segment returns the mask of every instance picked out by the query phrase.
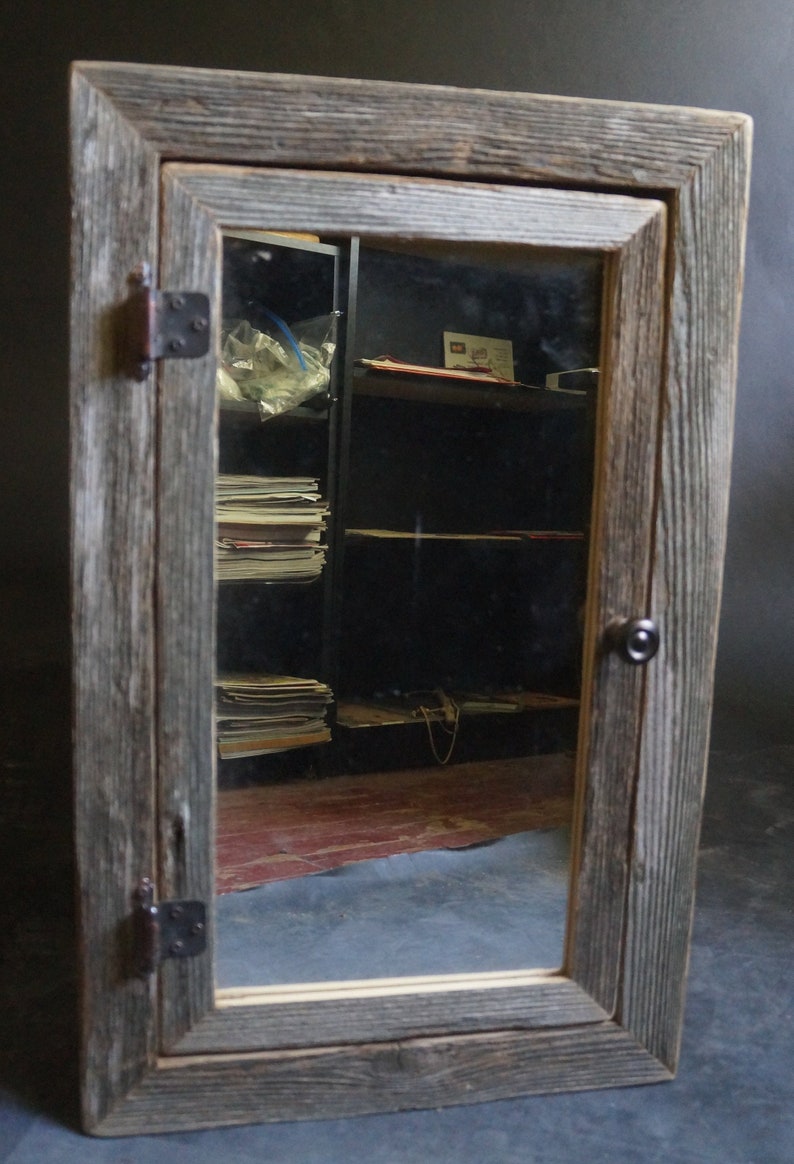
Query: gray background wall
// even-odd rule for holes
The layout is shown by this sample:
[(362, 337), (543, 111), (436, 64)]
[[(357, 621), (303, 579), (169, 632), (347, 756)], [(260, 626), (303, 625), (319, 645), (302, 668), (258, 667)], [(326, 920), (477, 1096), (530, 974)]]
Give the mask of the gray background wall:
[(727, 739), (739, 717), (752, 723), (759, 742), (794, 742), (794, 649), (794, 476), (792, 472), (794, 332), (788, 321), (794, 277), (794, 7), (790, 0), (604, 0), (423, 0), (417, 3), (357, 0), (178, 2), (128, 0), (17, 4), (2, 0), (2, 126), (0, 310), (4, 340), (0, 353), (0, 578), (3, 598), (17, 605), (3, 632), (2, 646), (17, 657), (43, 660), (64, 653), (67, 505), (66, 312), (68, 233), (66, 75), (69, 59), (82, 58), (344, 75), (737, 109), (755, 116), (756, 134), (729, 542), (717, 682), (719, 732)]

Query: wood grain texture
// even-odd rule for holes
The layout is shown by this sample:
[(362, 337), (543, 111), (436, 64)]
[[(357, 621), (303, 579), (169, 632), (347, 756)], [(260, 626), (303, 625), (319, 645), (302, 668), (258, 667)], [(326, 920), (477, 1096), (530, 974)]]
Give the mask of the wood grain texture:
[[(159, 366), (159, 455), (157, 485), (157, 642), (159, 889), (161, 898), (195, 898), (210, 903), (214, 894), (214, 731), (215, 623), (214, 572), (217, 403), (215, 385), (217, 346), (211, 342), (209, 353), (201, 359), (165, 360)], [(160, 288), (186, 291), (211, 289), (211, 324), (215, 339), (220, 308), (221, 243), (214, 219), (165, 173), (163, 177)], [(213, 1001), (212, 943), (206, 953), (197, 958), (168, 960), (160, 972), (161, 1042), (167, 1046), (207, 1012)]]
[(524, 983), (494, 985), (488, 976), (471, 975), (467, 983), (416, 983), (403, 988), (387, 983), (346, 984), (319, 990), (293, 988), (292, 992), (277, 990), (248, 991), (239, 998), (236, 991), (220, 991), (217, 1007), (168, 1050), (173, 1054), (247, 1051), (300, 1046), (328, 1046), (433, 1035), (505, 1029), (528, 1030), (602, 1022), (609, 1016), (582, 990), (562, 975), (526, 974)]
[(578, 755), (578, 798), (574, 837), (579, 838), (574, 860), (565, 967), (570, 974), (611, 1015), (616, 1006), (629, 860), (629, 843), (639, 740), (644, 726), (645, 669), (632, 666), (604, 648), (604, 629), (615, 619), (645, 616), (649, 600), (648, 590), (654, 531), (655, 456), (662, 381), (666, 213), (658, 203), (656, 215), (607, 263), (603, 302), (602, 347), (595, 481), (584, 651), (583, 693)]
[(74, 767), (75, 774), (83, 1048), (84, 1118), (89, 1125), (102, 1118), (117, 1095), (125, 1093), (152, 1063), (156, 1047), (152, 986), (134, 978), (129, 920), (133, 890), (143, 877), (152, 875), (154, 855), (154, 615), (152, 602), (154, 519), (155, 414), (152, 384), (133, 382), (118, 370), (117, 339), (120, 307), (128, 295), (127, 276), (141, 259), (156, 257), (157, 229), (149, 209), (157, 196), (157, 158), (114, 114), (103, 97), (77, 75), (73, 87), (73, 209), (71, 375), (72, 442), (72, 531)]
[(625, 196), (501, 185), (477, 185), (383, 176), (221, 166), (191, 166), (172, 163), (166, 168), (173, 179), (229, 229), (254, 228), (299, 232), (309, 222), (317, 234), (449, 239), (490, 243), (506, 242), (543, 247), (611, 250), (620, 247), (660, 210), (657, 202)]
[(667, 392), (661, 426), (660, 479), (651, 609), (661, 628), (660, 654), (648, 668), (648, 721), (642, 738), (630, 886), (621, 1020), (650, 1051), (674, 1070), (678, 1059), (694, 894), (696, 860), (707, 755), (718, 616), (727, 521), (737, 343), (749, 173), (750, 124), (724, 142), (679, 196), (674, 241), (675, 278), (672, 295)]
[(335, 1118), (386, 1110), (399, 1110), (502, 1099), (518, 1095), (650, 1083), (670, 1079), (669, 1072), (614, 1023), (560, 1030), (498, 1033), (365, 1044), (317, 1050), (162, 1060), (157, 1070), (131, 1093), (125, 1106), (113, 1114), (101, 1129), (102, 1134), (117, 1135), (147, 1131), (165, 1131), (267, 1120)]
[[(636, 671), (610, 658), (594, 662), (603, 627), (616, 612), (645, 612), (652, 533), (656, 420), (661, 379), (665, 207), (657, 201), (586, 193), (337, 174), (172, 164), (165, 165), (166, 215), (175, 214), (180, 226), (164, 219), (167, 238), (186, 233), (182, 225), (201, 216), (232, 229), (260, 225), (268, 229), (344, 234), (360, 228), (377, 236), (445, 238), (604, 250), (611, 256), (604, 292), (604, 405), (599, 419), (600, 447), (587, 639), (592, 662), (586, 680), (588, 708), (579, 737), (592, 743), (580, 747), (580, 782), (588, 791), (577, 872), (573, 882), (572, 931), (565, 968), (605, 1012), (613, 1013), (620, 963), (632, 790), (636, 771), (636, 743), (642, 719), (642, 682)], [(192, 427), (199, 412), (193, 404), (185, 442), (177, 433), (176, 457), (164, 455), (163, 473), (177, 484), (162, 502), (164, 528), (175, 527), (160, 552), (176, 563), (167, 578), (166, 594), (199, 571), (211, 578), (203, 544), (194, 538), (194, 527), (211, 540), (212, 496), (207, 483), (209, 415), (202, 434)], [(182, 621), (177, 603), (172, 626), (164, 625), (164, 648), (173, 658), (170, 685), (189, 673), (196, 681), (178, 692), (183, 705), (209, 690), (212, 601), (209, 591), (196, 579), (196, 602), (188, 585)], [(164, 1047), (173, 1051), (211, 1000), (210, 959), (164, 968), (164, 1014), (184, 1009), (185, 1024), (163, 1028)], [(203, 836), (213, 781), (162, 761), (161, 776), (183, 819), (193, 820), (198, 838)], [(181, 756), (188, 756), (200, 724), (195, 717), (180, 718), (180, 705), (173, 703), (163, 721), (170, 734), (182, 733)], [(503, 996), (482, 992), (479, 1027), (504, 1023)], [(215, 1051), (225, 1048), (224, 1022), (232, 1039), (232, 1015), (221, 1011), (205, 1027), (216, 1036)], [(360, 999), (358, 1029), (380, 1025), (379, 1007)], [(264, 1045), (274, 1045), (273, 1017), (266, 1013), (248, 1031), (260, 1030)], [(185, 991), (172, 990), (179, 974), (184, 988), (189, 977), (201, 1002), (192, 1010)], [(193, 366), (175, 364), (167, 379), (184, 376), (188, 393)], [(344, 1039), (350, 1022), (346, 1014), (334, 1037)], [(401, 1003), (406, 1023), (413, 1021), (410, 1000)], [(173, 415), (175, 426), (189, 402), (186, 397)], [(207, 250), (203, 226), (197, 250)], [(202, 763), (193, 755), (193, 771)]]
[[(108, 1134), (462, 1102), (534, 1091), (615, 1085), (665, 1078), (675, 1062), (680, 1027), (723, 551), (749, 148), (749, 121), (738, 114), (368, 82), (93, 64), (79, 66), (74, 77), (73, 534), (76, 771), (83, 992), (83, 1086), (85, 1126)], [(580, 897), (611, 917), (602, 937), (576, 907), (569, 950), (572, 971), (592, 978), (594, 992), (608, 993), (598, 968), (616, 955), (623, 960), (615, 1010), (619, 1022), (543, 1031), (493, 1033), (247, 1056), (172, 1057), (153, 1065), (157, 1034), (151, 988), (127, 976), (130, 887), (154, 869), (154, 409), (151, 385), (134, 383), (116, 373), (115, 318), (129, 269), (145, 258), (157, 266), (158, 164), (163, 159), (413, 175), (504, 183), (538, 182), (667, 199), (671, 212), (667, 273), (666, 378), (657, 461), (656, 530), (646, 592), (663, 634), (663, 649), (648, 669), (628, 886), (622, 868), (610, 882), (613, 854), (603, 842), (591, 877), (584, 848), (579, 868)], [(163, 883), (189, 881), (194, 857), (173, 849), (173, 822), (181, 812), (184, 784), (164, 792)], [(207, 989), (200, 981), (175, 1011), (174, 1031), (202, 1010)], [(616, 952), (613, 944), (621, 884), (628, 911)], [(382, 216), (401, 184), (382, 182), (376, 212)], [(590, 723), (606, 752), (612, 716)], [(602, 809), (584, 798), (580, 806), (586, 831)], [(186, 748), (163, 738), (158, 743), (174, 760)], [(160, 577), (160, 617), (169, 618), (163, 588), (168, 568)], [(626, 811), (619, 777), (613, 807)], [(197, 712), (182, 706), (182, 731)], [(242, 201), (239, 226), (250, 211)]]
[(534, 181), (655, 191), (676, 189), (689, 181), (722, 142), (726, 134), (746, 123), (744, 116), (705, 110), (376, 81), (82, 62), (78, 69), (113, 102), (116, 109), (162, 157), (253, 164), (437, 175), (482, 180)]

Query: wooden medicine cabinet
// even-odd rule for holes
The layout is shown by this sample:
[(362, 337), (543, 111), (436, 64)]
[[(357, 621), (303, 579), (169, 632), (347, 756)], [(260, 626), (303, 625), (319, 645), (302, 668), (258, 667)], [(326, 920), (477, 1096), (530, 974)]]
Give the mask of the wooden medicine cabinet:
[(87, 1131), (111, 1135), (279, 1119), (324, 1117), (670, 1079), (678, 1056), (724, 540), (750, 132), (741, 114), (359, 81), (84, 62), (73, 69), (72, 497), (75, 750), (81, 931), (83, 1112)]

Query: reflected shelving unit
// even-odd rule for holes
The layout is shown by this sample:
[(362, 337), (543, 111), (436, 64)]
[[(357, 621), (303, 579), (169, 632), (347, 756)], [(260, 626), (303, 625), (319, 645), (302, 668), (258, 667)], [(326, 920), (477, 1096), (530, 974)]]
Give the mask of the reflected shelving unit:
[[(322, 535), (327, 557), (321, 575), (311, 582), (221, 581), (218, 587), (218, 671), (316, 679), (331, 691), (324, 742), (219, 761), (222, 830), (224, 793), (284, 782), (392, 773), (394, 782), (421, 771), (432, 784), (442, 766), (455, 765), (462, 781), (494, 780), (498, 763), (508, 775), (520, 763), (528, 781), (546, 782), (547, 757), (552, 757), (558, 790), (572, 796), (581, 667), (581, 610), (584, 604), (592, 482), (596, 392), (556, 392), (537, 386), (564, 361), (597, 364), (601, 266), (596, 259), (471, 246), (465, 250), (391, 240), (297, 239), (255, 234), (226, 238), (223, 317), (265, 328), (272, 313), (291, 328), (308, 317), (340, 312), (328, 388), (279, 415), (265, 416), (257, 400), (220, 400), (219, 472), (314, 480), (329, 510)], [(441, 341), (444, 330), (511, 337), (516, 382), (442, 368)], [(362, 368), (382, 352), (395, 353), (428, 372)]]

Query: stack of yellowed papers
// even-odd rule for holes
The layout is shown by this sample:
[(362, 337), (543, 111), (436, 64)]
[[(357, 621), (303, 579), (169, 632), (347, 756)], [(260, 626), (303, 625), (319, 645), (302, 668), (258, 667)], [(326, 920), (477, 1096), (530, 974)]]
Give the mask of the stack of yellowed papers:
[(221, 758), (243, 757), (276, 752), (328, 742), (331, 738), (327, 720), (327, 708), (332, 700), (332, 692), (327, 685), (317, 680), (270, 674), (225, 674), (217, 677), (215, 684), (217, 744)]
[(318, 480), (311, 478), (262, 477), (238, 475), (219, 475), (216, 484), (216, 566), (218, 580), (257, 580), (271, 582), (310, 582), (321, 574), (326, 558), (326, 547), (322, 542), (329, 510), (320, 493)]

